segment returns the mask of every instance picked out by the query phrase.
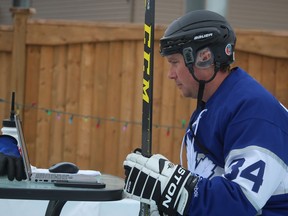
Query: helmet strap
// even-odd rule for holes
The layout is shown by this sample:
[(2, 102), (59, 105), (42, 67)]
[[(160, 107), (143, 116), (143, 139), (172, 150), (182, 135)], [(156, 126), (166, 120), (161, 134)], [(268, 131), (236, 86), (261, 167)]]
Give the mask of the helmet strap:
[(203, 110), (205, 108), (205, 104), (202, 99), (203, 99), (203, 96), (206, 82), (202, 80), (197, 81), (199, 82), (198, 94), (197, 99), (197, 109)]
[[(205, 105), (205, 104), (202, 100), (204, 92), (205, 86), (205, 85), (207, 82), (203, 80), (200, 80), (195, 76), (193, 66), (192, 64), (186, 64), (186, 65), (189, 70), (189, 71), (194, 79), (199, 83), (197, 99), (197, 109), (200, 108), (202, 109), (200, 110), (203, 110)], [(214, 75), (213, 77), (215, 77)]]
[(220, 68), (220, 64), (217, 62), (215, 62), (214, 73), (212, 77), (208, 80), (200, 80), (195, 76), (193, 66), (192, 64), (186, 64), (186, 65), (189, 70), (189, 71), (194, 79), (199, 83), (197, 99), (197, 110), (199, 107), (202, 111), (205, 107), (205, 104), (202, 99), (203, 99), (204, 90), (205, 88), (205, 84), (208, 83), (214, 79), (216, 75)]

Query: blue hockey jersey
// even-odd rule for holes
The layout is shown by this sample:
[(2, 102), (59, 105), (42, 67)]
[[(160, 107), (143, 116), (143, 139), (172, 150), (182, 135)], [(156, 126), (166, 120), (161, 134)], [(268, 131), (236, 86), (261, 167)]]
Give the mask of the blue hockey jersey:
[(219, 216), (253, 216), (257, 215), (272, 216), (288, 215), (288, 111), (276, 99), (255, 80), (240, 68), (234, 68), (231, 73), (207, 102), (203, 110), (196, 110), (192, 116), (183, 141), (187, 151), (188, 169), (193, 173), (200, 176), (200, 180), (195, 188), (188, 215)]

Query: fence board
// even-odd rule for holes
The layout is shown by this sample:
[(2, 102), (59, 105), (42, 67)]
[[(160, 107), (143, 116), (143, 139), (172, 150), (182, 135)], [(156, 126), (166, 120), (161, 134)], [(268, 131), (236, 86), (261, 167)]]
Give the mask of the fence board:
[(236, 48), (239, 50), (251, 53), (277, 58), (287, 58), (288, 52), (288, 47), (282, 45), (288, 43), (288, 39), (287, 34), (286, 32), (276, 31), (270, 32), (272, 31), (256, 30), (236, 30), (237, 40)]
[[(51, 126), (51, 116), (53, 116), (53, 113), (50, 113), (51, 109), (51, 94), (53, 66), (53, 48), (45, 46), (41, 48), (40, 59), (39, 83), (38, 104), (42, 107), (46, 108), (46, 110), (38, 110), (37, 117), (38, 121), (37, 126), (36, 151), (36, 156), (35, 154), (36, 159), (35, 166), (40, 167), (45, 167), (49, 166), (49, 150), (50, 138), (51, 132), (50, 134)], [(28, 147), (28, 151), (30, 151), (29, 146)]]
[(260, 82), (261, 80), (261, 74), (258, 72), (262, 70), (262, 57), (259, 55), (253, 54), (249, 54), (248, 61), (248, 68), (247, 72), (257, 80)]
[(57, 163), (61, 161), (63, 157), (64, 127), (65, 116), (62, 115), (65, 109), (65, 103), (66, 103), (65, 99), (66, 77), (66, 56), (67, 52), (65, 46), (59, 46), (54, 48), (53, 53), (53, 67), (51, 97), (51, 105), (56, 111), (55, 115), (51, 119), (51, 125), (54, 125), (51, 128), (51, 138), (49, 152), (50, 157), (49, 158), (49, 164), (53, 164)]
[(249, 53), (241, 51), (238, 51), (237, 49), (235, 57), (235, 61), (232, 66), (235, 67), (235, 66), (239, 66), (243, 69), (247, 71), (248, 71), (249, 55)]
[[(121, 68), (121, 85), (120, 104), (119, 108), (120, 110), (120, 114), (121, 124), (122, 129), (121, 130), (119, 138), (119, 143), (118, 160), (117, 164), (122, 164), (127, 154), (131, 151), (132, 125), (128, 125), (132, 120), (134, 108), (133, 100), (134, 96), (134, 91), (130, 91), (136, 87), (134, 82), (136, 74), (135, 70), (135, 66), (134, 61), (135, 63), (136, 49), (136, 45), (134, 41), (129, 41), (127, 42), (123, 42), (123, 50), (121, 55), (124, 60), (120, 66)], [(118, 175), (124, 174), (122, 173), (124, 172), (120, 169), (118, 169)]]
[[(162, 95), (164, 90), (160, 87), (163, 85), (163, 74), (167, 74), (167, 70), (164, 69), (164, 61), (165, 61), (157, 51), (157, 50), (159, 46), (159, 42), (158, 41), (154, 43), (154, 59), (153, 90), (153, 114), (152, 112), (153, 117), (152, 138), (152, 153), (159, 153), (160, 151), (160, 142), (161, 132), (159, 127), (157, 126), (161, 124), (161, 114), (163, 111), (161, 107), (161, 103)], [(167, 80), (167, 75), (166, 78)]]
[[(122, 161), (127, 153), (140, 146), (142, 133), (141, 122), (142, 117), (143, 53), (143, 25), (111, 24), (103, 24), (92, 22), (74, 22), (39, 20), (30, 21), (27, 26), (26, 39), (26, 59), (25, 80), (24, 118), (24, 131), (33, 165), (40, 167), (47, 167), (58, 160), (75, 162), (83, 169), (89, 168), (98, 169), (103, 172), (123, 176)], [(167, 78), (168, 62), (158, 54), (159, 40), (163, 33), (165, 26), (156, 26), (155, 35), (154, 87), (153, 105), (152, 152), (163, 154), (176, 163), (179, 163), (179, 150), (185, 129), (181, 128), (183, 119), (188, 124), (190, 116), (196, 106), (196, 100), (185, 99), (181, 96), (173, 81)], [(239, 66), (252, 75), (279, 99), (284, 105), (288, 106), (287, 64), (288, 52), (288, 32), (270, 32), (249, 30), (237, 30), (236, 62), (232, 66)], [(0, 27), (0, 80), (5, 80), (0, 87), (0, 96), (6, 101), (0, 101), (0, 117), (5, 118), (9, 116), (9, 104), (12, 87), (17, 81), (11, 77), (12, 64), (13, 28), (9, 27)], [(57, 112), (64, 112), (59, 121), (57, 118)], [(127, 129), (123, 130), (124, 122), (128, 122)], [(45, 110), (52, 110), (51, 114)], [(24, 108), (20, 106), (20, 111)]]
[[(11, 73), (10, 75), (11, 67), (11, 53), (6, 52), (2, 52), (1, 54), (0, 52), (0, 78), (1, 82), (0, 89), (0, 98), (5, 100), (7, 101), (9, 100), (10, 102), (11, 94), (11, 85), (10, 87), (11, 81), (10, 83), (11, 77)], [(1, 105), (0, 116), (3, 118), (9, 118), (10, 110), (10, 103), (4, 102), (2, 102)]]
[[(36, 164), (36, 154), (37, 154), (36, 150), (37, 124), (34, 123), (37, 122), (37, 110), (35, 109), (38, 105), (39, 84), (40, 56), (41, 46), (32, 46), (27, 49), (27, 62), (26, 66), (28, 73), (26, 73), (26, 85), (30, 87), (25, 89), (25, 104), (29, 105), (24, 111), (23, 122), (30, 126), (22, 128), (25, 135), (25, 139), (29, 146), (29, 154), (32, 164)], [(16, 96), (17, 98), (17, 93)]]
[(288, 63), (287, 59), (279, 59), (277, 60), (276, 69), (276, 83), (277, 83), (275, 91), (275, 95), (281, 103), (283, 103), (287, 108), (288, 106), (288, 86), (287, 82), (288, 78), (287, 67), (288, 69)]
[(261, 82), (262, 84), (267, 90), (271, 92), (275, 92), (276, 84), (276, 75), (275, 77), (276, 71), (276, 60), (270, 57), (263, 57), (262, 64)]
[(105, 42), (105, 43), (102, 42), (97, 44), (95, 49), (94, 64), (94, 76), (93, 81), (94, 85), (93, 96), (93, 112), (98, 119), (95, 119), (92, 128), (92, 134), (91, 152), (93, 152), (93, 156), (91, 156), (90, 163), (91, 167), (97, 170), (104, 170), (105, 153), (104, 155), (105, 139), (105, 122), (100, 119), (106, 117), (106, 103), (108, 84), (109, 81), (107, 72), (109, 64), (108, 65), (109, 53), (109, 43)]
[(122, 53), (122, 42), (111, 42), (109, 46), (109, 65), (107, 73), (108, 73), (107, 79), (108, 79), (107, 93), (106, 97), (107, 97), (105, 106), (107, 110), (106, 116), (111, 120), (105, 123), (105, 152), (104, 150), (105, 155), (104, 170), (108, 173), (115, 173), (122, 168), (122, 164), (118, 164), (118, 152), (120, 147), (119, 138), (119, 134), (121, 130), (121, 126), (115, 119), (119, 119), (120, 111), (119, 106), (120, 108), (121, 72), (119, 68), (123, 61), (121, 53)]
[(65, 116), (66, 120), (65, 121), (64, 144), (63, 149), (64, 150), (63, 155), (63, 160), (67, 161), (76, 162), (76, 154), (78, 134), (77, 132), (78, 130), (77, 126), (80, 119), (76, 117), (72, 114), (78, 113), (79, 97), (79, 91), (77, 91), (79, 88), (80, 71), (81, 53), (81, 45), (79, 44), (68, 45), (67, 58), (67, 75), (66, 96), (65, 112), (69, 114)]
[(11, 27), (1, 26), (0, 27), (0, 48), (1, 52), (10, 52), (12, 51), (13, 39), (13, 31)]
[(143, 87), (142, 89), (143, 83), (143, 51), (144, 47), (143, 40), (141, 40), (136, 42), (136, 48), (135, 46), (136, 54), (134, 62), (135, 64), (134, 72), (135, 74), (134, 89), (130, 91), (134, 91), (133, 106), (134, 107), (133, 112), (133, 117), (132, 121), (134, 122), (133, 125), (132, 131), (131, 146), (130, 152), (137, 148), (141, 147), (142, 127), (141, 129), (142, 111), (142, 99)]
[(91, 138), (90, 133), (92, 125), (92, 121), (87, 117), (91, 115), (92, 109), (93, 78), (93, 71), (94, 63), (93, 59), (94, 51), (94, 45), (85, 43), (82, 48), (81, 55), (82, 55), (81, 60), (80, 76), (79, 109), (79, 113), (84, 116), (80, 122), (79, 120), (78, 129), (78, 135), (77, 144), (76, 161), (80, 168), (85, 169), (89, 168), (91, 155), (90, 152), (90, 148)]
[(28, 27), (29, 35), (27, 35), (27, 44), (52, 45), (74, 44), (77, 43), (86, 43), (98, 41), (109, 41), (130, 40), (143, 39), (143, 27), (138, 25), (125, 23), (126, 24), (102, 24), (90, 22), (70, 22), (60, 21), (56, 22), (50, 21), (48, 22), (44, 20), (37, 21), (33, 20)]

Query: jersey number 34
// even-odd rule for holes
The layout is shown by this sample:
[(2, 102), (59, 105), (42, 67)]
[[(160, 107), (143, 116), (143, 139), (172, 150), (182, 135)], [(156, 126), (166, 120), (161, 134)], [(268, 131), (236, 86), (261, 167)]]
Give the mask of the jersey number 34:
[(240, 158), (231, 162), (229, 166), (229, 168), (230, 166), (232, 171), (229, 173), (225, 174), (225, 177), (230, 180), (235, 180), (238, 176), (239, 175), (241, 177), (251, 181), (253, 184), (252, 191), (258, 193), (259, 189), (263, 182), (263, 179), (265, 167), (265, 162), (261, 160), (258, 161), (252, 164), (240, 171), (240, 169), (243, 165), (245, 163), (245, 159), (244, 158)]

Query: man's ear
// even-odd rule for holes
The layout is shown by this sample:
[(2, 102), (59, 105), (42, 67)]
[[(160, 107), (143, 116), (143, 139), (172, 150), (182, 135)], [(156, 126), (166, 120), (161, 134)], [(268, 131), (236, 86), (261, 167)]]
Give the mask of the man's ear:
[(211, 67), (214, 63), (214, 56), (210, 48), (207, 47), (202, 49), (198, 51), (197, 50), (196, 57), (195, 66), (198, 68), (203, 69)]

